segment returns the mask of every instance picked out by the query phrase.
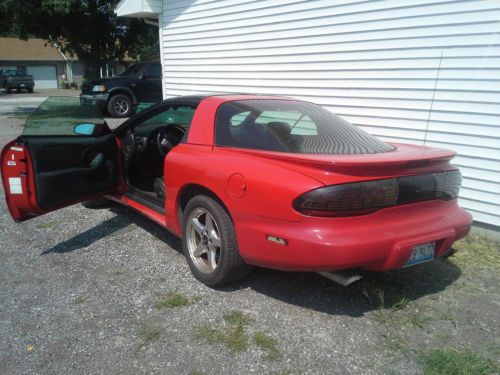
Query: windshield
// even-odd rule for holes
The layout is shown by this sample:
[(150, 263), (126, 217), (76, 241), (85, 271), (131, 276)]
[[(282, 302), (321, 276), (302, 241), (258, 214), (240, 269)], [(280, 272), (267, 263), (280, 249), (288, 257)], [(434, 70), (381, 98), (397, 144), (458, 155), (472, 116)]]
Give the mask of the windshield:
[(121, 77), (133, 77), (138, 76), (141, 71), (142, 71), (143, 67), (144, 64), (134, 64), (129, 67), (123, 72), (118, 75)]
[(7, 69), (2, 71), (2, 75), (7, 76), (13, 77), (18, 76), (23, 76), (24, 74), (24, 72), (20, 70), (14, 69)]
[(23, 131), (23, 135), (75, 135), (74, 127), (79, 124), (86, 123), (99, 124), (105, 122), (102, 114), (96, 106), (90, 105), (82, 106), (78, 97), (54, 97), (48, 98), (43, 102), (39, 106), (28, 118)]
[(257, 100), (253, 99), (225, 103), (217, 110), (216, 125), (216, 145), (221, 146), (235, 147), (291, 153), (342, 155), (378, 153), (392, 151), (394, 147), (381, 141), (343, 119), (319, 106), (310, 103), (290, 100)]

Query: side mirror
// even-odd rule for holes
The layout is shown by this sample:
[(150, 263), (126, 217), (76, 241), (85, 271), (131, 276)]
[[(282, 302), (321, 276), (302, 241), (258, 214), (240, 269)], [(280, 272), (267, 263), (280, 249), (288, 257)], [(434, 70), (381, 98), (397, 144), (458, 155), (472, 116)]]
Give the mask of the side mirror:
[(148, 79), (149, 77), (149, 76), (148, 72), (144, 72), (141, 76), (141, 79), (144, 80)]
[(110, 129), (106, 123), (92, 124), (94, 123), (83, 123), (81, 124), (77, 124), (74, 128), (74, 133), (78, 135), (82, 135), (96, 137), (112, 133)]
[(93, 135), (95, 130), (96, 130), (96, 126), (95, 124), (87, 123), (81, 123), (83, 124), (79, 124), (74, 127), (74, 133), (78, 135), (85, 135), (89, 136)]

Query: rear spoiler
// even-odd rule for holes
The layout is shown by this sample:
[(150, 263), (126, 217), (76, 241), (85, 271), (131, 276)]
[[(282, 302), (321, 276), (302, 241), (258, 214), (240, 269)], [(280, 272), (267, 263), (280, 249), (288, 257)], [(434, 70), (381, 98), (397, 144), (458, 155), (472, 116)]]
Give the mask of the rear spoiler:
[(342, 170), (346, 169), (353, 170), (375, 170), (388, 169), (411, 168), (420, 167), (439, 164), (448, 162), (456, 156), (456, 152), (448, 150), (403, 144), (394, 144), (395, 150), (388, 152), (378, 154), (362, 155), (336, 156), (333, 162), (334, 170)]

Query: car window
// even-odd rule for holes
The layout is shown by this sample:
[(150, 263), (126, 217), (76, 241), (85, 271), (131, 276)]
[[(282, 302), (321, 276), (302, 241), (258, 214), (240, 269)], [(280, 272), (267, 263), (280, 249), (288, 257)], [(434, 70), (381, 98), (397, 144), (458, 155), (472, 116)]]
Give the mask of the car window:
[(191, 124), (191, 121), (194, 114), (195, 108), (188, 106), (184, 106), (180, 105), (178, 106), (172, 106), (146, 120), (138, 126), (156, 125), (160, 124), (164, 125), (173, 124), (188, 126)]
[(292, 126), (292, 129), (290, 134), (295, 135), (312, 135), (316, 136), (318, 135), (318, 131), (317, 127), (315, 123), (310, 117), (306, 115), (302, 115)]
[(23, 135), (71, 135), (75, 136), (74, 127), (79, 124), (86, 123), (97, 124), (104, 123), (105, 121), (99, 109), (95, 106), (88, 105), (82, 106), (78, 97), (62, 97), (50, 97), (40, 104), (37, 108), (28, 118), (24, 127)]
[(14, 77), (18, 76), (22, 76), (24, 75), (23, 71), (14, 69), (8, 69), (4, 71), (4, 75), (7, 76)]
[(146, 72), (148, 77), (149, 78), (153, 78), (153, 79), (162, 77), (162, 72), (161, 65), (158, 64), (157, 66), (156, 64), (147, 68)]
[(250, 115), (250, 112), (243, 112), (235, 114), (233, 117), (232, 116), (230, 122), (231, 126), (237, 126), (241, 125), (244, 120)]
[(119, 75), (119, 76), (124, 77), (133, 77), (138, 75), (141, 71), (144, 65), (145, 64), (139, 63), (135, 64), (134, 64), (129, 67), (123, 72), (120, 74)]
[(381, 141), (323, 108), (311, 103), (289, 100), (271, 100), (254, 99), (248, 100), (235, 101), (222, 104), (217, 110), (215, 136), (217, 146), (247, 148), (281, 152), (315, 154), (358, 154), (375, 153), (391, 151), (394, 147)]

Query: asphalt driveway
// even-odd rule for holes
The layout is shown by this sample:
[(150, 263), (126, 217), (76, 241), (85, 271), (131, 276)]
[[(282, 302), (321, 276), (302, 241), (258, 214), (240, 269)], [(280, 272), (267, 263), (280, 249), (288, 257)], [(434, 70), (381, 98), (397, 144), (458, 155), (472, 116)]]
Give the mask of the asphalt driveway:
[[(259, 268), (241, 284), (218, 290), (206, 287), (193, 278), (183, 257), (179, 240), (137, 213), (120, 206), (92, 211), (78, 204), (19, 224), (12, 222), (2, 197), (0, 207), (0, 374), (349, 374), (415, 374), (435, 367), (435, 363), (478, 369), (484, 374), (497, 372), (500, 358), (500, 251), (498, 243), (473, 238), (458, 245), (460, 251), (455, 257), (385, 274), (366, 274), (364, 279), (350, 288), (343, 288), (315, 274), (278, 272)], [(15, 95), (11, 98), (0, 97), (0, 145), (20, 134), (26, 116), (38, 103), (35, 97)]]

